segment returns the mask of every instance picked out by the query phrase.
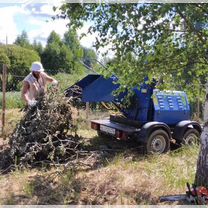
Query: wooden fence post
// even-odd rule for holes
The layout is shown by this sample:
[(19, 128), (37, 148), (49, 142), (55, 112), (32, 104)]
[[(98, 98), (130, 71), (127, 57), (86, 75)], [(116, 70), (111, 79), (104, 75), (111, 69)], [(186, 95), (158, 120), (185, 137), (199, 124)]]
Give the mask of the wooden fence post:
[(4, 133), (5, 127), (5, 119), (6, 103), (6, 85), (7, 79), (6, 81), (7, 77), (7, 68), (5, 64), (3, 64), (2, 79), (2, 135), (4, 138), (5, 132)]

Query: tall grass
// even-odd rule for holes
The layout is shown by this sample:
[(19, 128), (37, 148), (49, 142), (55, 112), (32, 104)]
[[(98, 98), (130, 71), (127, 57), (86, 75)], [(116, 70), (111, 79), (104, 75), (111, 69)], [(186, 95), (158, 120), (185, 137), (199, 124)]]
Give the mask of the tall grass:
[[(123, 155), (118, 155), (110, 164), (111, 170), (114, 169), (121, 170), (125, 172), (131, 171), (130, 172), (131, 177), (136, 178), (139, 176), (140, 180), (144, 177), (148, 181), (154, 186), (159, 187), (163, 186), (163, 191), (169, 193), (167, 192), (186, 190), (186, 182), (193, 183), (195, 178), (197, 158), (198, 158), (199, 146), (195, 145), (190, 147), (186, 146), (180, 148), (174, 151), (171, 151), (167, 154), (158, 155), (154, 155), (139, 157), (133, 161), (129, 161), (125, 162)], [(137, 181), (138, 185), (141, 181)], [(162, 190), (158, 190), (158, 192), (162, 192)], [(145, 173), (144, 175), (141, 173)]]
[[(9, 109), (17, 108), (21, 108), (25, 105), (24, 104), (21, 98), (21, 92), (6, 92), (6, 108)], [(2, 91), (0, 94), (0, 108), (2, 108)]]

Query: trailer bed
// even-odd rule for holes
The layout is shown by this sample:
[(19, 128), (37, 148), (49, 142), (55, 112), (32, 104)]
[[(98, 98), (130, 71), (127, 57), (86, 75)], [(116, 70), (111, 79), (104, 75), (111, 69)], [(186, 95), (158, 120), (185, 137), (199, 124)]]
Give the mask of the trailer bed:
[(91, 123), (99, 124), (100, 126), (99, 130), (103, 132), (108, 133), (112, 135), (115, 135), (116, 131), (117, 130), (127, 133), (129, 135), (131, 135), (139, 131), (140, 129), (135, 127), (129, 126), (124, 124), (113, 122), (108, 119), (103, 119), (105, 120), (92, 120)]

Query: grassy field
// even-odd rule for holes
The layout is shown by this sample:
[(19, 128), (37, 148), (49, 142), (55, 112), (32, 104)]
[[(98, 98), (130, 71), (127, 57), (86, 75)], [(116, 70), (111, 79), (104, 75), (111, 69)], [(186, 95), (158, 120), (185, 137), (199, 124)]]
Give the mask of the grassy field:
[[(21, 93), (19, 92), (7, 92), (6, 95), (6, 108), (9, 109), (22, 108), (24, 105), (21, 99)], [(2, 108), (2, 93), (0, 93), (0, 108)]]
[[(16, 170), (10, 173), (0, 175), (0, 203), (3, 204), (133, 204), (159, 204), (159, 196), (173, 194), (185, 193), (186, 189), (186, 182), (193, 183), (195, 172), (199, 146), (181, 148), (162, 155), (150, 156), (143, 155), (140, 147), (130, 143), (121, 142), (107, 138), (98, 137), (94, 131), (89, 128), (89, 123), (85, 119), (85, 113), (81, 112), (78, 119), (79, 126), (77, 133), (83, 137), (83, 141), (91, 150), (98, 150), (101, 152), (102, 160), (98, 160), (95, 166), (85, 169), (60, 168), (24, 170)], [(23, 114), (17, 110), (7, 111), (7, 127), (10, 133), (15, 125)], [(92, 114), (88, 119), (102, 117), (103, 113)], [(102, 150), (106, 148), (114, 150), (119, 150), (114, 153), (108, 153)]]

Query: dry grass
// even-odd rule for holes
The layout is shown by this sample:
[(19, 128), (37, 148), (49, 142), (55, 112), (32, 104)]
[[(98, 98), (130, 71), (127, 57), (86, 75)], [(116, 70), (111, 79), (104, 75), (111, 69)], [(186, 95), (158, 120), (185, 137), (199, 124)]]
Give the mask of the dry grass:
[(78, 203), (84, 202), (88, 204), (157, 204), (158, 202), (159, 196), (173, 194), (185, 193), (186, 187), (186, 182), (193, 182), (194, 180), (195, 171), (198, 147), (192, 148), (184, 148), (177, 152), (171, 153), (164, 155), (146, 157), (142, 156), (138, 156), (135, 160), (135, 155), (127, 157), (123, 153), (116, 156), (107, 166), (100, 169), (91, 171), (87, 173), (79, 173), (77, 180), (82, 181), (83, 185), (82, 189)]
[[(195, 170), (198, 151), (198, 147), (192, 148), (184, 148), (164, 155), (152, 156), (144, 156), (132, 151), (124, 150), (124, 152), (112, 156), (112, 158), (108, 158), (98, 167), (94, 169), (83, 171), (77, 171), (57, 169), (49, 170), (36, 170), (16, 171), (10, 174), (0, 176), (1, 191), (0, 194), (2, 204), (159, 204), (159, 196), (173, 194), (185, 193), (186, 189), (186, 182), (192, 183), (194, 179)], [(51, 178), (51, 173), (58, 170), (60, 174), (53, 174), (56, 176)]]
[(23, 112), (19, 109), (8, 109), (10, 110), (6, 110), (5, 119), (5, 133), (6, 135), (4, 136), (7, 136), (12, 133), (12, 132), (14, 129), (16, 125), (20, 120), (23, 115)]
[[(151, 156), (145, 156), (138, 152), (138, 149), (133, 148), (135, 144), (130, 145), (130, 151), (128, 145), (108, 138), (100, 138), (96, 136), (96, 132), (84, 127), (87, 123), (80, 125), (81, 129), (78, 130), (78, 134), (84, 137), (84, 142), (89, 148), (98, 150), (104, 145), (109, 148), (121, 149), (115, 154), (107, 154), (100, 163), (100, 165), (89, 170), (73, 171), (69, 169), (63, 171), (61, 168), (49, 170), (26, 170), (22, 171), (18, 170), (6, 175), (0, 175), (0, 203), (3, 204), (159, 204), (159, 196), (173, 194), (185, 193), (186, 189), (186, 182), (193, 183), (195, 172), (198, 153), (198, 147), (196, 146), (189, 148), (182, 148), (163, 155)], [(22, 115), (14, 112), (7, 115), (7, 121), (12, 121)], [(12, 115), (16, 115), (14, 119)]]
[(19, 199), (26, 199), (27, 197), (25, 194), (24, 190), (24, 186), (29, 177), (31, 177), (31, 176), (33, 173), (22, 171), (18, 171), (18, 170), (16, 171), (6, 175), (1, 175), (0, 180), (0, 202), (1, 204), (5, 204), (12, 205), (18, 203), (16, 202), (21, 200)]

